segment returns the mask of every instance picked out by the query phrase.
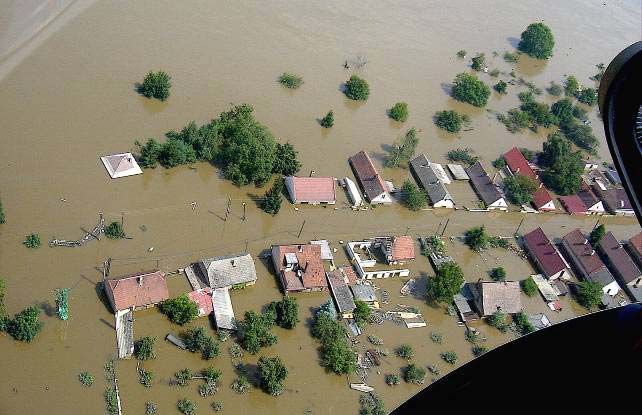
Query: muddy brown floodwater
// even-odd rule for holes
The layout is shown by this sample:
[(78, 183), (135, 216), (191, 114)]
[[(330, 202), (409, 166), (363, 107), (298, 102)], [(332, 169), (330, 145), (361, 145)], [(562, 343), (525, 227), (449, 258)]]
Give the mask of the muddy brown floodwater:
[[(318, 175), (351, 176), (346, 157), (366, 148), (380, 164), (387, 146), (412, 125), (421, 130), (418, 151), (441, 163), (450, 147), (472, 147), (487, 164), (513, 145), (539, 149), (545, 133), (510, 134), (488, 112), (452, 101), (445, 92), (456, 73), (468, 70), (465, 62), (454, 57), (457, 51), (485, 52), (491, 68), (511, 72), (500, 55), (514, 48), (521, 31), (531, 22), (544, 20), (556, 36), (555, 56), (547, 63), (522, 57), (515, 72), (542, 87), (571, 73), (590, 86), (595, 64), (608, 61), (640, 36), (640, 4), (636, 1), (495, 1), (423, 1), (229, 2), (204, 0), (187, 2), (159, 1), (117, 2), (98, 1), (52, 34), (0, 82), (1, 155), (0, 160), (0, 194), (8, 222), (0, 227), (0, 275), (8, 281), (7, 309), (12, 314), (33, 303), (43, 307), (44, 330), (31, 345), (0, 335), (0, 413), (103, 414), (103, 363), (115, 353), (113, 316), (97, 295), (102, 260), (113, 257), (112, 276), (158, 267), (169, 272), (201, 257), (247, 250), (256, 257), (273, 243), (288, 243), (326, 237), (338, 249), (339, 263), (348, 263), (338, 241), (384, 234), (426, 235), (450, 218), (446, 236), (457, 236), (472, 225), (485, 224), (492, 234), (512, 235), (523, 216), (522, 232), (540, 224), (549, 235), (558, 237), (577, 226), (589, 231), (596, 219), (555, 215), (521, 215), (517, 213), (411, 212), (398, 206), (353, 213), (342, 194), (336, 209), (285, 205), (276, 218), (261, 213), (249, 199), (265, 190), (248, 187), (240, 189), (221, 179), (218, 170), (205, 163), (170, 170), (152, 169), (137, 177), (109, 180), (98, 156), (133, 149), (133, 140), (157, 137), (192, 120), (207, 121), (236, 102), (253, 104), (257, 116), (280, 140), (292, 142), (300, 152), (303, 176), (313, 169)], [(348, 389), (345, 378), (325, 373), (318, 363), (317, 345), (307, 331), (311, 310), (327, 299), (328, 294), (299, 294), (302, 323), (294, 331), (275, 329), (280, 342), (259, 354), (281, 355), (290, 372), (283, 395), (275, 399), (257, 389), (242, 397), (227, 388), (235, 377), (225, 343), (214, 365), (223, 371), (222, 388), (213, 399), (199, 397), (196, 383), (184, 388), (167, 386), (168, 379), (180, 368), (201, 369), (209, 364), (196, 355), (176, 349), (162, 340), (168, 331), (179, 331), (154, 309), (136, 313), (135, 336), (157, 336), (157, 360), (143, 364), (157, 376), (151, 390), (138, 385), (135, 360), (117, 363), (125, 414), (142, 414), (145, 401), (157, 401), (161, 413), (175, 413), (176, 400), (185, 396), (197, 402), (200, 413), (209, 413), (212, 400), (223, 401), (225, 413), (357, 413), (359, 393)], [(411, 331), (388, 322), (366, 330), (383, 338), (388, 349), (409, 342), (416, 350), (415, 364), (436, 364), (445, 373), (452, 369), (438, 357), (441, 351), (456, 350), (462, 364), (473, 357), (456, 320), (418, 298), (397, 298), (402, 279), (376, 282), (391, 293), (391, 302), (418, 306), (430, 325)], [(92, 242), (81, 248), (24, 248), (20, 243), (28, 233), (74, 239), (95, 223), (100, 210), (110, 219), (123, 219), (131, 240)], [(506, 268), (510, 279), (525, 279), (533, 270), (529, 264), (503, 251), (490, 251), (479, 257), (455, 241), (448, 250), (464, 268), (468, 281), (475, 281), (499, 263)], [(257, 260), (259, 279), (256, 286), (231, 294), (237, 316), (280, 297), (277, 279)], [(398, 373), (404, 362), (391, 355), (369, 379), (391, 410), (420, 389), (415, 385), (384, 386), (384, 373)], [(134, 85), (149, 69), (163, 69), (173, 76), (172, 96), (167, 103), (152, 102), (135, 94)], [(358, 72), (370, 82), (371, 96), (367, 103), (348, 102), (338, 90), (352, 72), (342, 68), (343, 61), (362, 55), (369, 63)], [(430, 118), (440, 109), (458, 109), (471, 115), (474, 130), (453, 137), (435, 129)], [(552, 314), (538, 296), (523, 299), (527, 312), (545, 312), (554, 323), (585, 312), (569, 298), (561, 314)], [(70, 286), (70, 319), (62, 323), (53, 314), (53, 289)], [(640, 230), (635, 219), (607, 218), (602, 220), (622, 240)], [(275, 80), (283, 70), (302, 74), (306, 83), (297, 91), (284, 90)], [(409, 103), (410, 119), (403, 125), (388, 120), (385, 110), (399, 100)], [(506, 97), (493, 94), (488, 108), (503, 111), (517, 105), (515, 86)], [(476, 323), (492, 347), (512, 339), (481, 323)], [(468, 184), (456, 183), (451, 188), (461, 205), (475, 200)], [(424, 279), (433, 272), (425, 258), (420, 256), (412, 265), (413, 276)], [(600, 121), (593, 109), (590, 121), (602, 143), (599, 155), (609, 161)], [(337, 124), (330, 130), (322, 130), (315, 120), (333, 108)], [(98, 381), (89, 390), (80, 386), (76, 375), (85, 369), (95, 374)], [(186, 279), (169, 277), (172, 296), (189, 289)], [(408, 175), (406, 169), (382, 170), (398, 184)], [(232, 199), (232, 216), (227, 222), (222, 221), (228, 196)], [(443, 345), (430, 341), (431, 330), (444, 334)], [(244, 223), (240, 218), (242, 201), (248, 201), (248, 218)], [(299, 240), (296, 235), (304, 220), (306, 224)], [(192, 325), (208, 325), (204, 318)], [(254, 364), (258, 356), (243, 359)]]

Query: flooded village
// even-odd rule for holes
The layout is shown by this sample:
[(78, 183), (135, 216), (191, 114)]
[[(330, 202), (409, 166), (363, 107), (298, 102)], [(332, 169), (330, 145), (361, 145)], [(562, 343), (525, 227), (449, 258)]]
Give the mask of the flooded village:
[[(359, 413), (362, 396), (378, 396), (388, 412), (425, 387), (474, 358), (520, 336), (598, 309), (622, 305), (642, 299), (642, 233), (610, 160), (597, 107), (580, 92), (596, 88), (599, 66), (638, 38), (640, 5), (635, 2), (501, 2), (490, 8), (482, 2), (329, 3), (292, 5), (287, 2), (110, 3), (96, 0), (74, 15), (58, 15), (55, 30), (35, 33), (33, 50), (0, 79), (0, 108), (4, 125), (0, 178), (0, 279), (0, 312), (7, 315), (1, 335), (0, 413), (263, 413)], [(268, 132), (275, 140), (267, 173), (241, 159), (205, 161), (201, 132), (211, 128), (227, 140), (237, 120), (251, 131)], [(571, 192), (550, 177), (554, 170), (545, 147), (559, 127), (570, 138), (573, 132), (561, 123), (563, 98), (571, 99), (575, 132), (587, 125), (597, 143), (573, 142), (573, 151), (581, 150), (581, 171)], [(547, 60), (516, 53), (522, 32), (533, 22), (545, 22), (556, 36), (553, 55)], [(150, 169), (150, 137), (162, 144), (175, 140), (189, 141), (195, 156), (163, 168), (167, 159)], [(452, 97), (459, 73), (470, 74), (490, 87), (486, 104), (477, 106)], [(148, 72), (162, 70), (171, 75), (170, 95), (163, 100), (145, 97), (140, 83)], [(15, 315), (33, 305), (43, 326), (32, 341), (20, 341)], [(527, 112), (543, 103), (558, 118), (517, 127), (519, 114)], [(448, 132), (438, 120), (439, 111), (452, 111), (462, 119), (455, 133)], [(368, 81), (366, 100), (349, 89), (352, 76)], [(567, 89), (570, 77), (580, 81), (576, 93), (552, 91), (554, 83)], [(292, 73), (303, 78), (292, 89), (282, 75)], [(527, 177), (528, 197), (518, 196), (521, 177)], [(182, 129), (194, 119), (198, 134)], [(590, 293), (578, 292), (581, 284), (599, 289)], [(280, 161), (292, 161), (291, 144), (299, 168)], [(397, 107), (405, 116), (395, 120)]]

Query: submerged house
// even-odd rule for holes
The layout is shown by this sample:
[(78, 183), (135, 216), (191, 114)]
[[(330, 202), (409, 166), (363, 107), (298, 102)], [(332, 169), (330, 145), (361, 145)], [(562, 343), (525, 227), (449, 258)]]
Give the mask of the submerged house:
[(355, 301), (361, 301), (366, 303), (370, 307), (378, 309), (380, 306), (374, 289), (372, 286), (364, 284), (357, 284), (350, 287)]
[(589, 213), (587, 208), (581, 198), (577, 195), (570, 195), (568, 196), (561, 196), (558, 198), (562, 205), (569, 214), (574, 215), (586, 215)]
[(233, 289), (243, 288), (255, 284), (257, 277), (255, 265), (251, 255), (247, 253), (234, 254), (204, 259), (198, 262), (196, 267), (200, 274), (200, 278), (212, 289), (224, 288)]
[(619, 292), (620, 288), (614, 278), (580, 229), (575, 229), (562, 238), (562, 245), (567, 257), (573, 266), (577, 274), (580, 278), (599, 283), (602, 287), (603, 293), (613, 297)]
[(528, 162), (521, 152), (517, 147), (513, 147), (513, 148), (504, 154), (503, 157), (509, 170), (512, 175), (520, 174), (531, 178), (539, 183), (539, 179), (536, 173), (533, 171)]
[(470, 179), (471, 184), (474, 189), (486, 207), (486, 208), (491, 210), (496, 209), (505, 211), (507, 208), (507, 203), (499, 190), (488, 175), (480, 162), (479, 161), (474, 164), (465, 170)]
[(369, 155), (363, 150), (349, 158), (349, 162), (356, 177), (366, 197), (371, 204), (391, 204), (392, 200), (387, 188), (386, 184), (375, 167)]
[(280, 279), (284, 292), (311, 291), (321, 291), (327, 288), (326, 272), (322, 258), (322, 248), (320, 244), (302, 244), (298, 245), (273, 245), (271, 249), (272, 259), (275, 270)]
[(432, 205), (436, 208), (441, 207), (454, 209), (454, 200), (446, 188), (441, 178), (442, 174), (435, 169), (434, 164), (429, 161), (425, 154), (423, 154), (410, 161), (410, 169), (419, 186), (425, 190)]
[(524, 247), (532, 260), (543, 275), (550, 280), (559, 278), (566, 279), (570, 279), (571, 277), (569, 266), (559, 252), (554, 244), (548, 238), (540, 227), (539, 227), (523, 236)]
[(285, 176), (284, 182), (292, 203), (297, 204), (336, 204), (335, 178), (331, 177), (305, 177)]
[(410, 271), (402, 266), (405, 262), (415, 260), (414, 241), (410, 236), (395, 236), (393, 237), (379, 237), (363, 241), (349, 242), (347, 246), (348, 255), (353, 262), (360, 278), (365, 279), (395, 277), (400, 276), (402, 277), (410, 275)]
[(540, 186), (533, 194), (533, 198), (532, 203), (535, 208), (539, 211), (548, 212), (556, 210), (556, 207), (554, 203), (553, 199), (547, 189), (540, 184)]
[(142, 170), (137, 163), (134, 157), (131, 153), (122, 153), (101, 157), (101, 160), (111, 178), (120, 178), (135, 175), (142, 174)]
[(598, 248), (607, 266), (611, 270), (613, 275), (618, 279), (625, 291), (627, 291), (634, 301), (642, 301), (642, 273), (631, 257), (627, 254), (626, 250), (615, 237), (612, 232), (607, 232), (599, 242)]
[(519, 282), (515, 281), (504, 281), (500, 282), (481, 282), (474, 284), (470, 284), (470, 288), (473, 295), (475, 305), (481, 317), (488, 317), (498, 311), (508, 314), (514, 314), (522, 311), (522, 306), (520, 294), (521, 292)]
[(593, 214), (602, 215), (605, 211), (604, 207), (603, 202), (599, 200), (588, 185), (583, 181), (577, 195), (579, 197), (586, 208), (586, 212), (589, 214)]
[(632, 216), (635, 214), (630, 201), (624, 189), (618, 188), (603, 189), (602, 186), (595, 184), (591, 186), (596, 196), (600, 198), (603, 203), (605, 208), (609, 213), (620, 216)]
[(104, 282), (105, 291), (114, 312), (125, 310), (138, 310), (151, 307), (169, 298), (169, 292), (165, 275), (162, 271), (152, 271), (139, 273), (116, 279), (109, 279)]
[(209, 315), (213, 312), (213, 292), (209, 287), (205, 287), (188, 293), (188, 298), (198, 306), (199, 313), (198, 316), (201, 317)]
[(352, 292), (349, 287), (340, 271), (338, 270), (332, 271), (327, 273), (328, 282), (331, 293), (339, 314), (343, 318), (353, 318), (353, 312), (356, 307)]

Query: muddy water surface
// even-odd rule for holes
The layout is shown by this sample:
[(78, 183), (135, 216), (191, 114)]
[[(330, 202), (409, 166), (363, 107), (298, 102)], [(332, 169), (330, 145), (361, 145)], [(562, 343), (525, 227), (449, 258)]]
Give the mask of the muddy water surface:
[[(25, 345), (0, 335), (0, 413), (96, 414), (104, 412), (102, 365), (114, 352), (113, 316), (97, 295), (102, 260), (112, 257), (112, 276), (157, 267), (170, 272), (198, 258), (247, 250), (257, 257), (272, 244), (328, 238), (338, 250), (339, 263), (348, 263), (338, 242), (386, 233), (426, 235), (450, 218), (446, 236), (458, 236), (471, 226), (485, 223), (492, 234), (511, 236), (524, 217), (521, 232), (541, 225), (550, 236), (560, 236), (576, 226), (589, 231), (596, 219), (566, 216), (424, 211), (416, 214), (398, 206), (357, 213), (347, 209), (344, 194), (335, 208), (306, 207), (296, 211), (287, 203), (275, 219), (259, 212), (251, 200), (264, 189), (238, 188), (221, 179), (215, 167), (202, 163), (170, 170), (156, 169), (139, 176), (113, 181), (105, 173), (98, 156), (133, 149), (133, 140), (157, 137), (192, 120), (205, 122), (234, 103), (251, 103), (257, 116), (281, 141), (290, 141), (299, 149), (303, 175), (314, 169), (318, 175), (351, 176), (346, 158), (360, 149), (368, 149), (379, 164), (388, 145), (413, 125), (421, 130), (419, 150), (440, 163), (450, 147), (471, 147), (489, 164), (512, 145), (540, 149), (545, 134), (509, 134), (488, 112), (455, 102), (445, 94), (454, 75), (469, 68), (454, 55), (458, 49), (486, 53), (491, 67), (510, 72), (500, 55), (514, 47), (525, 25), (543, 19), (556, 33), (556, 55), (546, 64), (522, 57), (515, 72), (542, 87), (571, 73), (588, 85), (596, 63), (609, 61), (619, 50), (638, 39), (640, 6), (636, 1), (494, 2), (413, 1), (332, 2), (142, 2), (128, 3), (99, 1), (49, 38), (0, 83), (1, 144), (0, 194), (9, 223), (0, 226), (0, 273), (8, 282), (7, 310), (12, 313), (34, 303), (44, 309), (45, 329), (33, 344)], [(260, 354), (281, 355), (290, 372), (283, 396), (275, 399), (255, 390), (242, 398), (227, 388), (235, 376), (225, 343), (214, 365), (223, 371), (222, 387), (214, 399), (199, 398), (196, 383), (182, 389), (166, 385), (179, 368), (203, 369), (208, 363), (161, 340), (168, 331), (179, 331), (154, 309), (136, 313), (136, 336), (157, 336), (158, 359), (143, 365), (156, 374), (155, 386), (147, 390), (137, 383), (135, 360), (117, 364), (125, 414), (143, 413), (145, 400), (157, 402), (162, 413), (174, 413), (177, 399), (192, 398), (206, 414), (213, 399), (224, 402), (224, 412), (281, 413), (356, 413), (358, 393), (347, 389), (345, 378), (326, 374), (317, 362), (316, 344), (307, 331), (312, 309), (327, 299), (325, 294), (298, 294), (302, 323), (294, 331), (276, 330), (280, 342)], [(366, 330), (382, 337), (390, 350), (405, 341), (417, 349), (416, 364), (437, 364), (444, 374), (452, 368), (438, 358), (441, 351), (455, 350), (463, 363), (473, 356), (455, 319), (415, 298), (398, 298), (401, 279), (377, 282), (391, 293), (391, 306), (398, 303), (420, 307), (430, 326), (410, 331), (389, 322)], [(111, 220), (123, 219), (131, 240), (93, 242), (79, 249), (46, 248), (30, 251), (21, 246), (24, 235), (37, 231), (45, 241), (54, 236), (73, 240), (94, 225), (100, 210)], [(464, 268), (469, 282), (487, 277), (487, 271), (501, 263), (512, 279), (525, 279), (533, 270), (529, 264), (501, 250), (475, 255), (455, 240), (448, 250)], [(255, 286), (232, 294), (237, 315), (279, 298), (278, 283), (269, 268), (258, 261), (259, 281)], [(369, 379), (391, 409), (419, 390), (415, 385), (384, 386), (383, 374), (397, 372), (406, 363), (391, 355)], [(167, 103), (152, 102), (136, 95), (133, 86), (148, 70), (162, 68), (173, 76), (172, 96)], [(341, 65), (359, 55), (369, 62), (358, 72), (369, 81), (372, 93), (367, 103), (348, 102), (338, 90), (351, 73)], [(474, 130), (455, 137), (436, 130), (430, 119), (435, 111), (448, 108), (470, 113)], [(560, 315), (551, 313), (539, 298), (523, 299), (527, 312), (545, 312), (554, 323), (585, 312), (568, 298)], [(69, 322), (61, 322), (53, 316), (53, 289), (71, 286)], [(602, 221), (623, 240), (640, 230), (633, 219), (607, 218)], [(283, 70), (301, 73), (306, 83), (295, 92), (283, 89), (274, 81)], [(401, 100), (408, 102), (411, 116), (404, 126), (388, 120), (385, 110)], [(515, 86), (507, 97), (492, 96), (489, 109), (504, 111), (517, 105)], [(470, 205), (475, 199), (469, 185), (457, 182), (451, 188), (460, 205)], [(512, 339), (478, 322), (491, 347)], [(413, 275), (424, 280), (433, 272), (423, 256), (412, 264)], [(315, 119), (334, 109), (336, 124), (330, 131), (320, 129)], [(83, 369), (96, 374), (97, 383), (85, 390), (76, 379)], [(590, 116), (601, 143), (601, 159), (609, 160), (597, 114)], [(185, 279), (170, 277), (172, 296), (188, 290)], [(384, 169), (382, 174), (400, 184), (408, 171)], [(443, 345), (430, 341), (431, 330), (444, 334)], [(229, 221), (222, 221), (228, 197), (233, 201)], [(242, 201), (248, 202), (247, 219), (242, 222)], [(242, 359), (253, 365), (259, 356)], [(208, 325), (204, 318), (193, 325)]]

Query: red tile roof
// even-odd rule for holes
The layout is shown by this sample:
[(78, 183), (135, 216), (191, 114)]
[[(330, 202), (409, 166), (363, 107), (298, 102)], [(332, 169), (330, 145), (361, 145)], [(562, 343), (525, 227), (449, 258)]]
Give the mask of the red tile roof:
[(357, 280), (357, 276), (352, 266), (340, 266), (339, 269), (343, 275), (345, 280), (347, 280), (346, 283), (350, 286), (356, 284)]
[(579, 196), (575, 195), (571, 195), (569, 196), (563, 196), (559, 197), (560, 201), (569, 214), (587, 214), (587, 207)]
[(548, 208), (542, 209), (545, 205), (553, 201), (553, 200), (548, 191), (542, 186), (538, 190), (533, 193), (533, 203), (537, 210), (555, 210), (555, 208)]
[(393, 238), (391, 252), (391, 261), (400, 261), (411, 260), (415, 259), (414, 242), (412, 236), (395, 236)]
[(537, 261), (546, 277), (550, 277), (567, 268), (565, 263), (558, 252), (540, 227), (523, 236), (524, 243), (527, 249), (530, 253)]
[(640, 256), (642, 256), (642, 231), (631, 238), (629, 240), (629, 248), (633, 250), (635, 252)]
[(293, 191), (293, 198), (297, 201), (302, 201), (315, 203), (326, 202), (334, 202), (336, 198), (334, 178), (330, 177), (289, 177), (285, 180), (291, 180)]
[(106, 281), (105, 287), (110, 297), (114, 311), (124, 310), (131, 307), (138, 308), (156, 304), (169, 298), (169, 293), (166, 281), (165, 274), (161, 271), (146, 272), (135, 274), (131, 276), (118, 279), (111, 279)]
[(585, 206), (586, 206), (587, 210), (593, 207), (601, 201), (595, 196), (595, 195), (588, 185), (584, 182), (583, 180), (581, 184), (580, 191), (576, 194), (582, 201)]
[(538, 177), (529, 165), (527, 161), (517, 147), (515, 147), (510, 150), (503, 155), (504, 159), (513, 174), (520, 174), (538, 180)]
[[(323, 288), (327, 287), (327, 283), (324, 266), (321, 257), (321, 246), (314, 244), (306, 244), (304, 245), (286, 245), (276, 246), (276, 256), (274, 259), (280, 265), (278, 271), (283, 277), (286, 291), (293, 291), (305, 289), (319, 288)], [(298, 265), (294, 270), (288, 271), (285, 270), (285, 257), (286, 253), (291, 253), (296, 255)], [(301, 275), (298, 275), (299, 271)]]
[(189, 299), (196, 303), (199, 308), (199, 317), (209, 315), (213, 310), (212, 295), (212, 291), (210, 287), (205, 287), (205, 288), (188, 293)]

